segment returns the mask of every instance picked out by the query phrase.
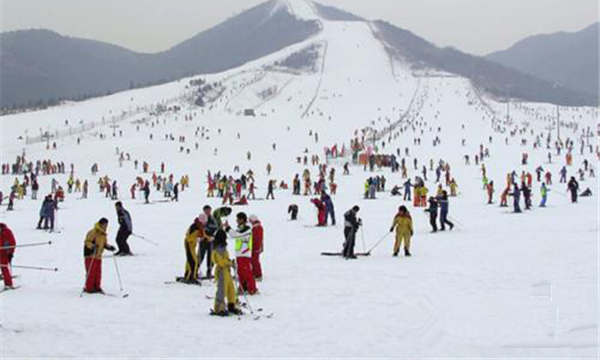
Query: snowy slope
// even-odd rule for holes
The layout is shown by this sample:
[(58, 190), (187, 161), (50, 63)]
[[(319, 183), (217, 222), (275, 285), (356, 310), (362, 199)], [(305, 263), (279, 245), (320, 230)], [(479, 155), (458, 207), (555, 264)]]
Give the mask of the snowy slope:
[[(465, 78), (411, 72), (410, 65), (391, 59), (366, 22), (330, 22), (319, 18), (309, 2), (297, 0), (280, 2), (299, 18), (321, 20), (323, 31), (311, 39), (225, 73), (201, 77), (208, 82), (220, 82), (226, 91), (205, 109), (191, 106), (192, 90), (187, 80), (36, 112), (1, 118), (2, 163), (11, 162), (24, 151), (29, 160), (49, 159), (75, 165), (75, 176), (90, 181), (90, 200), (78, 200), (79, 195), (69, 193), (58, 214), (58, 234), (35, 231), (40, 201), (19, 200), (11, 213), (2, 205), (1, 219), (13, 229), (20, 243), (54, 240), (53, 246), (18, 249), (14, 264), (59, 267), (59, 273), (17, 270), (19, 290), (1, 294), (1, 358), (68, 358), (321, 357), (598, 358), (598, 205), (596, 180), (587, 178), (579, 183), (595, 193), (574, 206), (567, 201), (564, 184), (553, 185), (548, 207), (517, 215), (487, 202), (478, 165), (464, 165), (463, 155), (474, 157), (482, 144), (491, 151), (486, 163), (489, 177), (497, 183), (496, 202), (509, 171), (533, 171), (540, 164), (552, 172), (555, 183), (565, 156), (553, 156), (553, 164), (546, 164), (547, 149), (533, 149), (535, 135), (555, 134), (554, 107), (547, 104), (511, 104), (509, 121), (505, 123), (506, 106), (476, 92)], [(357, 238), (357, 252), (370, 248), (387, 233), (401, 199), (382, 192), (376, 201), (362, 200), (364, 179), (373, 175), (354, 165), (349, 176), (341, 176), (344, 159), (334, 159), (339, 188), (335, 199), (338, 227), (312, 228), (317, 218), (308, 197), (293, 197), (289, 191), (277, 190), (275, 201), (257, 201), (234, 210), (257, 214), (265, 225), (264, 281), (258, 284), (261, 294), (249, 299), (253, 307), (275, 315), (258, 321), (207, 317), (216, 286), (206, 281), (201, 288), (163, 284), (184, 272), (183, 235), (204, 204), (219, 205), (218, 200), (205, 198), (207, 171), (233, 174), (234, 165), (256, 172), (259, 198), (265, 196), (267, 179), (290, 180), (305, 169), (295, 158), (315, 154), (324, 159), (323, 147), (347, 145), (357, 130), (369, 127), (382, 131), (401, 121), (378, 145), (384, 154), (409, 147), (409, 177), (418, 176), (411, 163), (417, 157), (420, 166), (442, 159), (450, 163), (461, 194), (451, 200), (450, 213), (457, 226), (452, 232), (430, 234), (427, 215), (407, 202), (415, 223), (411, 258), (391, 258), (393, 241), (390, 235), (369, 257), (353, 261), (319, 256), (322, 251), (339, 251), (343, 240), (343, 212), (359, 203), (365, 231)], [(128, 299), (79, 295), (84, 279), (82, 249), (84, 235), (102, 215), (110, 219), (109, 237), (113, 244), (117, 228), (113, 203), (101, 194), (89, 169), (93, 163), (120, 185), (120, 197), (133, 216), (134, 232), (159, 243), (158, 248), (135, 237), (128, 240), (137, 256), (117, 259)], [(188, 173), (192, 187), (181, 194), (179, 203), (132, 201), (128, 190), (136, 176), (151, 177), (134, 169), (133, 160), (147, 161), (156, 173), (162, 161), (176, 179)], [(598, 108), (561, 108), (561, 137), (577, 139), (587, 126), (595, 130)], [(320, 47), (317, 71), (283, 71), (272, 64), (317, 43)], [(103, 288), (108, 292), (120, 294), (112, 258), (104, 259)], [(576, 150), (572, 176), (586, 158), (597, 168), (596, 155)], [(57, 150), (47, 150), (45, 141), (32, 143), (41, 131), (56, 135)], [(287, 206), (292, 203), (300, 205), (300, 222), (287, 222)], [(388, 178), (388, 189), (405, 181), (387, 169), (375, 173)], [(181, 111), (156, 114), (156, 105), (181, 106)], [(119, 167), (116, 149), (130, 154), (132, 160)], [(41, 176), (41, 195), (49, 192), (52, 176)], [(3, 174), (1, 186), (5, 193), (16, 177)], [(520, 166), (522, 152), (530, 153), (530, 165)], [(539, 202), (539, 182), (534, 182), (534, 204)], [(242, 116), (248, 108), (255, 109), (257, 117)], [(264, 171), (268, 162), (274, 166), (270, 177)], [(78, 135), (83, 124), (95, 127)], [(64, 185), (68, 177), (57, 174), (56, 179)], [(433, 190), (437, 185), (429, 178), (428, 187)], [(442, 144), (431, 146), (437, 136)], [(153, 191), (152, 200), (163, 199)], [(317, 166), (307, 166), (316, 175)], [(597, 139), (589, 139), (595, 150)], [(522, 137), (530, 141), (521, 147)]]

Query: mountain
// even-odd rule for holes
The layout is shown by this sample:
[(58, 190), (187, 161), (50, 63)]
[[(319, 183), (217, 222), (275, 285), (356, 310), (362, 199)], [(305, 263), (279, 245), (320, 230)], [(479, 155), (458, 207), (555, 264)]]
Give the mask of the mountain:
[[(499, 98), (509, 97), (536, 102), (550, 102), (563, 105), (598, 105), (598, 98), (589, 92), (579, 90), (562, 81), (563, 87), (554, 86), (555, 81), (539, 79), (525, 71), (519, 71), (482, 57), (472, 56), (451, 48), (440, 48), (409, 31), (382, 21), (369, 21), (343, 10), (306, 0), (271, 0), (246, 11), (165, 51), (151, 54), (137, 53), (124, 48), (96, 41), (67, 37), (45, 30), (16, 31), (0, 34), (0, 59), (1, 69), (0, 106), (4, 107), (54, 104), (60, 99), (83, 99), (136, 87), (168, 82), (197, 74), (207, 75), (238, 68), (248, 62), (266, 58), (277, 52), (310, 39), (323, 38), (324, 26), (334, 27), (341, 25), (339, 38), (314, 43), (285, 59), (278, 59), (280, 66), (318, 69), (319, 58), (326, 57), (328, 41), (359, 41), (343, 33), (344, 26), (356, 25), (369, 31), (369, 37), (361, 41), (371, 41), (374, 35), (391, 56), (411, 64), (413, 71), (424, 73), (433, 70), (469, 79), (475, 86)], [(363, 46), (359, 56), (367, 58), (373, 55)], [(335, 66), (347, 66), (347, 59), (341, 59)], [(359, 66), (369, 68), (376, 65), (365, 61)]]
[(302, 19), (279, 7), (279, 1), (273, 0), (252, 8), (163, 52), (152, 54), (137, 53), (121, 47), (95, 41), (63, 36), (47, 30), (29, 30), (0, 33), (0, 70), (2, 74), (0, 81), (0, 107), (33, 105), (41, 99), (52, 103), (59, 99), (76, 99), (116, 92), (136, 86), (162, 83), (195, 74), (204, 74), (224, 71), (262, 57), (313, 35), (320, 30), (317, 21)]
[(568, 106), (597, 106), (599, 100), (591, 95), (565, 88), (555, 87), (550, 83), (483, 58), (467, 54), (452, 48), (440, 48), (408, 31), (382, 21), (376, 21), (374, 24), (378, 31), (378, 34), (386, 44), (389, 52), (395, 57), (402, 58), (412, 63), (415, 69), (435, 69), (468, 78), (479, 88), (499, 98), (514, 98), (534, 102), (548, 102)]
[(595, 23), (580, 31), (572, 33), (561, 32), (550, 34), (532, 36), (520, 41), (508, 49), (487, 55), (488, 59), (552, 83), (557, 83), (568, 88), (592, 95), (598, 99), (599, 93), (599, 23)]

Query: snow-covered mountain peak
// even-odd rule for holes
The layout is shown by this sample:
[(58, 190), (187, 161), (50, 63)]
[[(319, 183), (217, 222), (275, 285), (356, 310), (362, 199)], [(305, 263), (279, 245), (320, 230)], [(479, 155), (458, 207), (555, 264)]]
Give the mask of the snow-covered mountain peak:
[(272, 13), (274, 13), (284, 9), (299, 19), (304, 20), (322, 20), (317, 11), (314, 5), (311, 1), (307, 0), (278, 0), (275, 4), (273, 8)]

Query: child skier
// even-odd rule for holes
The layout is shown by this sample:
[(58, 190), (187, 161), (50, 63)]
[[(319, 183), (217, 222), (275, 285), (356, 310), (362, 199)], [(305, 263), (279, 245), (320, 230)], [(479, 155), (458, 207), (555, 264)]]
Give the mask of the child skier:
[(104, 250), (114, 251), (117, 250), (113, 246), (108, 244), (107, 239), (107, 234), (108, 220), (102, 217), (86, 235), (84, 246), (84, 260), (86, 272), (86, 282), (84, 290), (87, 293), (104, 293), (101, 287), (102, 265), (102, 257)]
[(211, 313), (212, 315), (227, 316), (231, 313), (237, 315), (241, 314), (241, 310), (237, 306), (237, 296), (231, 273), (231, 267), (235, 266), (233, 262), (229, 257), (227, 249), (227, 235), (223, 229), (218, 229), (213, 240), (213, 247), (211, 260), (214, 267), (214, 274), (217, 287), (215, 298), (214, 307)]

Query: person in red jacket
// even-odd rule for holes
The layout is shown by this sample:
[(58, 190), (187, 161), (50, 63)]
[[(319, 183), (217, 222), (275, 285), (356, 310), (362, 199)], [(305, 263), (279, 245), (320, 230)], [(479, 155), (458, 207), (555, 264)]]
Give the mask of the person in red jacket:
[(256, 215), (250, 215), (249, 220), (252, 227), (252, 244), (253, 242), (251, 260), (252, 270), (254, 277), (256, 281), (261, 281), (263, 276), (262, 273), (262, 267), (260, 261), (260, 255), (264, 249), (263, 244), (264, 234), (264, 230), (262, 225), (260, 221)]
[(12, 232), (5, 223), (0, 223), (0, 261), (1, 271), (5, 285), (5, 289), (14, 289), (10, 265), (14, 254), (16, 245), (16, 241)]
[(318, 211), (318, 222), (317, 226), (326, 226), (326, 221), (325, 223), (326, 217), (326, 205), (320, 199), (316, 198), (311, 200), (312, 203), (317, 207)]

